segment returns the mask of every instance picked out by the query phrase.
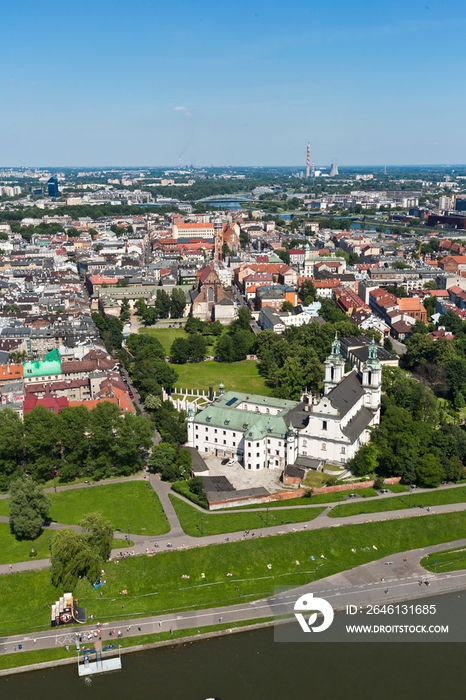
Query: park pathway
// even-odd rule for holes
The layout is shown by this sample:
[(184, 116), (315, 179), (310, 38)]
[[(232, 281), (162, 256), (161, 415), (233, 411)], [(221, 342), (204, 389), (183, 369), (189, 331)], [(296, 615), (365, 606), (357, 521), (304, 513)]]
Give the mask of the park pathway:
[[(332, 506), (328, 508), (316, 518), (309, 522), (284, 524), (256, 529), (247, 535), (241, 531), (201, 537), (195, 537), (187, 535), (183, 532), (180, 526), (174, 528), (167, 534), (149, 537), (145, 535), (131, 535), (134, 545), (129, 548), (124, 546), (126, 540), (122, 539), (122, 549), (112, 550), (111, 559), (119, 558), (121, 552), (127, 553), (131, 556), (150, 554), (154, 554), (164, 551), (168, 546), (173, 550), (181, 550), (249, 539), (274, 536), (300, 531), (308, 531), (342, 526), (352, 524), (387, 521), (418, 517), (429, 517), (436, 514), (443, 513), (462, 512), (466, 510), (466, 503), (457, 503), (440, 506), (431, 507), (430, 511), (419, 508), (404, 509), (399, 511), (387, 511), (370, 514), (361, 514), (345, 517), (327, 518)], [(20, 571), (42, 569), (50, 565), (50, 560), (20, 562), (9, 565), (0, 565), (0, 574), (8, 574)], [(115, 533), (115, 536), (122, 538), (122, 533)], [(58, 524), (53, 524), (57, 527), (69, 527)], [(158, 482), (164, 487), (164, 482)], [(167, 492), (164, 496), (168, 499)]]

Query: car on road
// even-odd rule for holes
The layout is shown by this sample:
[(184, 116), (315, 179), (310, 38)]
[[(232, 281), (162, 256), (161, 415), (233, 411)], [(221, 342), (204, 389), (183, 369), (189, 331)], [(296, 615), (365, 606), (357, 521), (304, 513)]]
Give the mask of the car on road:
[(128, 392), (129, 394), (130, 399), (134, 399), (134, 394), (131, 390)]

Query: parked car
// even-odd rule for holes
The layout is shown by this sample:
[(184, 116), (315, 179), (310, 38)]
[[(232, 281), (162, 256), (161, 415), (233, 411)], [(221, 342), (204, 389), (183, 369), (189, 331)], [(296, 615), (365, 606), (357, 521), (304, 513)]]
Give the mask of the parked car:
[(230, 459), (229, 461), (228, 459), (227, 465), (229, 466), (233, 466), (235, 464), (235, 460), (234, 459)]
[(227, 465), (229, 463), (229, 459), (227, 457), (225, 460), (224, 458), (221, 462), (221, 465)]

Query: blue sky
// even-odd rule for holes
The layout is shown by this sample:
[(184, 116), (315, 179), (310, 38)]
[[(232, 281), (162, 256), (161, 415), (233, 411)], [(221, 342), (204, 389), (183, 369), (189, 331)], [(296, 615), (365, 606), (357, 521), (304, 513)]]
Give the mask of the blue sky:
[(304, 162), (307, 140), (311, 141), (312, 156), (316, 163), (365, 164), (466, 163), (465, 92), (464, 88), (466, 12), (465, 0), (389, 0), (291, 0), (284, 2), (257, 0), (169, 0), (61, 0), (24, 0), (14, 3), (2, 3), (0, 79), (0, 165), (166, 165), (178, 163), (201, 165), (295, 165)]

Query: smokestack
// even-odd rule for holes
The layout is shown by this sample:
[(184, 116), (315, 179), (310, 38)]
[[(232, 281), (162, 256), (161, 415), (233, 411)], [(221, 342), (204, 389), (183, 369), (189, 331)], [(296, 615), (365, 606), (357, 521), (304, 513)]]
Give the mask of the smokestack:
[(310, 143), (309, 141), (307, 145), (306, 162), (306, 178), (309, 178), (310, 176)]

